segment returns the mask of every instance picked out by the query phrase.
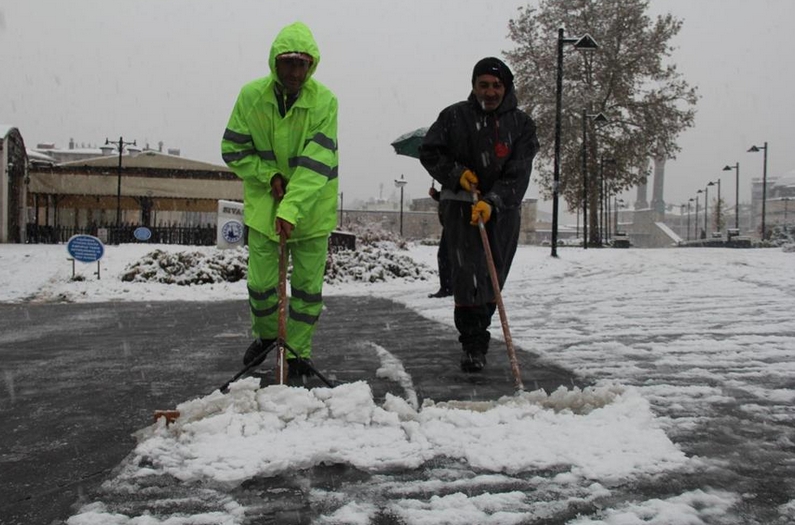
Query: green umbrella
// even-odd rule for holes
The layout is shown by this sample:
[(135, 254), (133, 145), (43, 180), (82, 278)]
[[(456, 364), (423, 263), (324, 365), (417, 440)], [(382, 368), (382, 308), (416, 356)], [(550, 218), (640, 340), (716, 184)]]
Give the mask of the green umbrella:
[(419, 148), (422, 143), (424, 137), (428, 130), (428, 128), (424, 127), (402, 135), (391, 143), (397, 154), (415, 158), (419, 158)]

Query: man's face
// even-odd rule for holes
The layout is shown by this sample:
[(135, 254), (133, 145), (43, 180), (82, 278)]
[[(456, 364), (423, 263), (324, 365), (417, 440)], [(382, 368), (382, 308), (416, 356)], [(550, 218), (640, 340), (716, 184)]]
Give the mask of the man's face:
[(498, 77), (488, 74), (477, 76), (473, 88), (473, 93), (484, 111), (489, 112), (495, 111), (500, 105), (505, 95), (505, 86)]
[(278, 77), (288, 94), (293, 95), (299, 92), (307, 77), (308, 72), (311, 66), (311, 61), (295, 57), (277, 57), (276, 62), (276, 70)]

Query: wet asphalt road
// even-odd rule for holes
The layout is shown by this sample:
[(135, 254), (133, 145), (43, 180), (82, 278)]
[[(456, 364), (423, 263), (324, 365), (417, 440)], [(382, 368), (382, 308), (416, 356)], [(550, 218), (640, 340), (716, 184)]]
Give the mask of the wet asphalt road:
[[(57, 524), (69, 517), (118, 466), (135, 445), (132, 433), (151, 424), (154, 410), (173, 407), (186, 400), (212, 392), (241, 369), (241, 356), (249, 342), (247, 304), (243, 301), (207, 303), (171, 302), (76, 304), (26, 304), (0, 305), (0, 360), (4, 381), (0, 403), (0, 524)], [(357, 337), (381, 345), (403, 358), (420, 399), (494, 399), (514, 392), (504, 349), (492, 351), (487, 372), (473, 377), (458, 371), (459, 345), (451, 329), (421, 317), (401, 305), (383, 299), (329, 297), (316, 337), (315, 362), (324, 373), (345, 381), (367, 379), (377, 397), (382, 398), (391, 389), (395, 395), (403, 395), (394, 383), (374, 378), (380, 362), (372, 350), (352, 339), (353, 326)], [(570, 386), (576, 381), (567, 371), (547, 366), (531, 366), (529, 355), (522, 355), (526, 387), (554, 389), (563, 384)]]
[[(240, 358), (249, 341), (247, 305), (242, 301), (207, 303), (0, 304), (0, 362), (5, 386), (0, 393), (0, 524), (60, 524), (86, 502), (96, 501), (100, 483), (111, 478), (136, 444), (131, 434), (151, 423), (153, 412), (211, 392), (240, 370)], [(368, 380), (377, 399), (388, 393), (402, 394), (395, 384), (374, 377), (380, 361), (360, 340), (379, 344), (401, 359), (421, 399), (494, 399), (514, 392), (503, 346), (494, 344), (486, 374), (466, 375), (458, 371), (458, 343), (450, 328), (428, 320), (391, 301), (374, 298), (329, 297), (317, 334), (316, 363), (325, 373), (343, 381)], [(795, 488), (795, 447), (785, 438), (791, 431), (787, 418), (765, 423), (748, 417), (739, 403), (722, 405), (708, 427), (695, 427), (670, 437), (690, 455), (707, 459), (709, 467), (697, 472), (676, 472), (624, 486), (610, 487), (610, 500), (586, 504), (562, 504), (543, 524), (559, 523), (637, 499), (668, 498), (689, 490), (722, 489), (740, 494), (742, 499), (729, 516), (713, 516), (709, 524), (790, 524), (775, 510), (792, 499)], [(415, 471), (372, 475), (342, 466), (319, 467), (276, 478), (251, 480), (227, 494), (220, 488), (204, 492), (206, 509), (221, 507), (227, 496), (251, 508), (250, 523), (308, 524), (322, 512), (308, 496), (310, 491), (360, 495), (365, 491), (375, 501), (388, 502), (397, 484), (436, 479), (458, 468), (457, 476), (477, 476), (476, 472), (460, 472), (465, 466), (438, 460)], [(177, 506), (176, 510), (196, 512), (195, 488), (174, 480), (142, 479), (139, 489), (157, 487), (158, 496), (137, 497), (105, 490), (101, 500), (130, 512), (142, 512), (154, 504)], [(540, 363), (531, 353), (519, 352), (526, 389), (582, 385), (571, 372)], [(535, 472), (515, 475), (502, 487), (489, 486), (487, 491), (524, 491), (544, 501), (571, 499), (549, 491), (542, 482), (557, 472)], [(666, 417), (688, 417), (667, 409), (660, 411)], [(386, 514), (378, 523), (400, 523)]]

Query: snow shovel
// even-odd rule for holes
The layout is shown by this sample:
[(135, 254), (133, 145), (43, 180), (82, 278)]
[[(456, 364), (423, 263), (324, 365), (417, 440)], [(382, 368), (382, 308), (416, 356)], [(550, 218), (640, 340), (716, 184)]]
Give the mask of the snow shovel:
[(283, 231), (280, 235), (279, 256), (278, 306), (277, 350), (276, 367), (277, 384), (282, 385), (286, 384), (288, 374), (285, 349), (286, 345), (287, 330), (286, 326), (287, 320), (287, 294), (286, 290), (287, 270), (287, 257), (286, 237)]
[[(504, 305), (502, 299), (500, 287), (495, 265), (487, 234), (483, 220), (479, 216), (478, 221), (478, 226), (487, 262), (488, 269), (497, 304), (511, 369), (514, 380), (514, 385), (517, 390), (524, 390), (519, 366), (512, 340)], [(473, 184), (471, 191), (473, 204), (478, 202), (478, 195), (476, 189)]]

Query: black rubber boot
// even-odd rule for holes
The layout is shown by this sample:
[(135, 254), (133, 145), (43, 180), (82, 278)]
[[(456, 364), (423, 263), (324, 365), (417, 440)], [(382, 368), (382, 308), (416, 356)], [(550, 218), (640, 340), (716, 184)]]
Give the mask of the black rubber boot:
[(466, 372), (476, 372), (482, 370), (486, 364), (486, 356), (489, 347), (490, 335), (488, 328), (491, 323), (491, 319), (495, 309), (495, 304), (468, 307), (456, 306), (454, 312), (455, 325), (459, 332), (459, 341), (462, 345), (461, 369)]
[(254, 366), (259, 366), (264, 360), (267, 355), (266, 351), (275, 341), (275, 339), (266, 339), (256, 338), (250, 345), (244, 354), (243, 361), (244, 366), (249, 366), (251, 363)]
[(474, 350), (468, 351), (464, 350), (462, 354), (460, 364), (462, 371), (470, 373), (473, 372), (479, 372), (486, 366), (486, 353), (479, 350)]
[(314, 375), (313, 364), (312, 360), (308, 358), (295, 358), (287, 360), (288, 366), (288, 377), (292, 377), (305, 376), (310, 377)]

